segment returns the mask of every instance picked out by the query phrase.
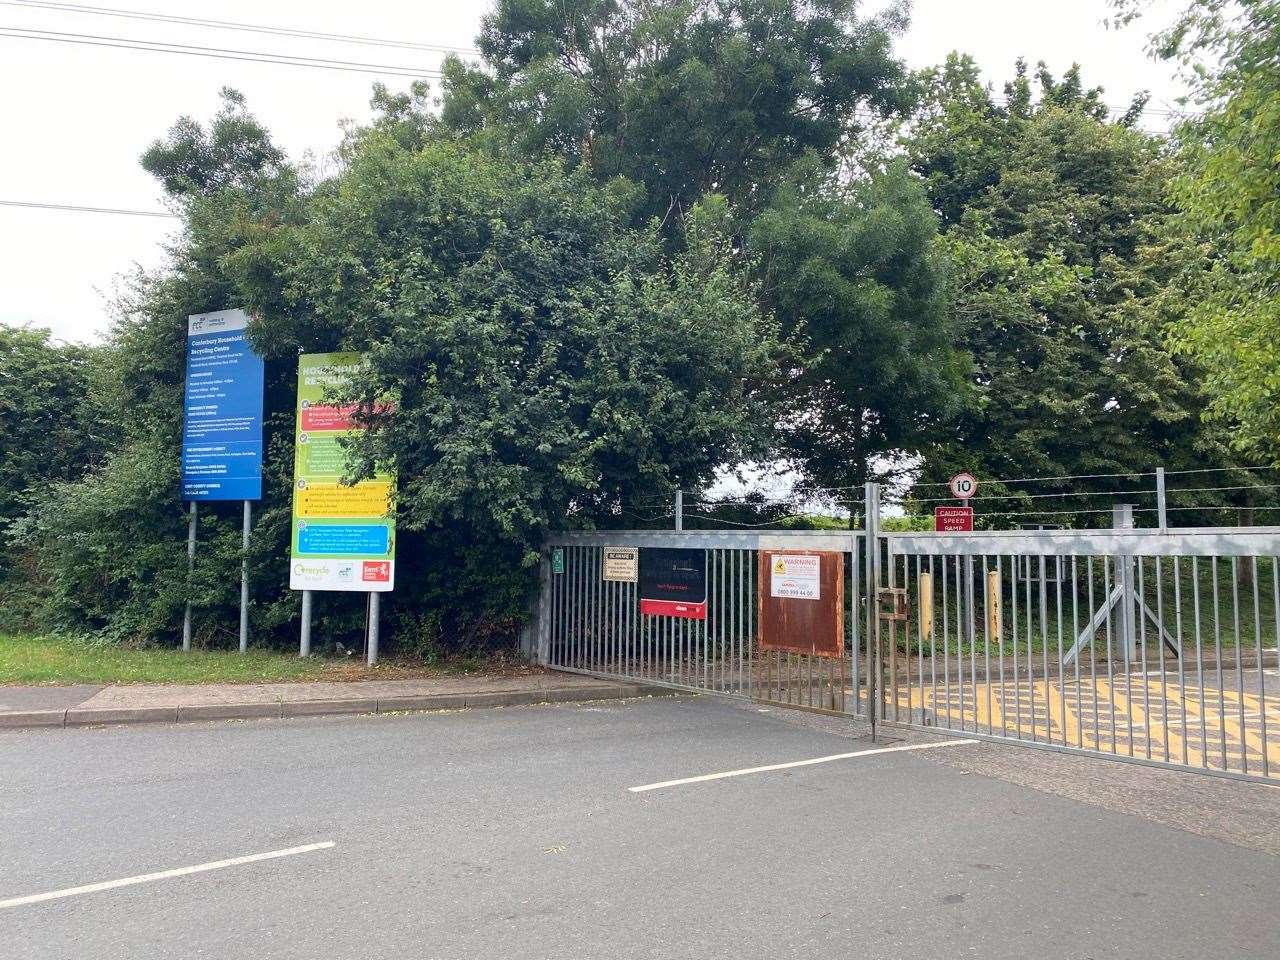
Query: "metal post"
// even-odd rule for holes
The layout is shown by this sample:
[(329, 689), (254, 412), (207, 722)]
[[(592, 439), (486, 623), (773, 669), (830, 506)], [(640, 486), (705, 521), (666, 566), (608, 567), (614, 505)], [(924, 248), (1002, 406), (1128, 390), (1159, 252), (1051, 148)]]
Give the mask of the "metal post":
[(312, 590), (302, 590), (302, 599), (300, 641), (299, 657), (306, 657), (310, 655), (311, 651)]
[(371, 591), (369, 595), (369, 618), (367, 640), (367, 665), (371, 667), (378, 663), (379, 649), (379, 617), (380, 593)]
[(1156, 467), (1156, 483), (1158, 526), (1162, 534), (1168, 530), (1166, 503), (1165, 467)]
[(683, 531), (683, 494), (682, 490), (675, 491), (674, 508), (675, 525), (674, 528), (677, 531)]
[(865, 488), (865, 509), (864, 532), (866, 540), (866, 634), (868, 642), (867, 670), (868, 698), (868, 716), (871, 726), (871, 735), (874, 742), (878, 721), (878, 691), (880, 668), (880, 625), (878, 592), (880, 583), (879, 531), (880, 497), (878, 483), (868, 482)]
[[(187, 546), (188, 572), (188, 582), (193, 572), (196, 546), (197, 526), (197, 501), (191, 501), (189, 505), (188, 538)], [(192, 605), (189, 595), (190, 583), (188, 583), (188, 597), (184, 611), (182, 645), (183, 651), (190, 651), (192, 636)]]
[[(1136, 657), (1138, 641), (1135, 614), (1133, 579), (1133, 558), (1128, 556), (1116, 556), (1115, 561), (1117, 588), (1119, 595), (1117, 625), (1125, 653), (1126, 663)], [(1133, 529), (1133, 504), (1114, 504), (1113, 509), (1113, 528), (1122, 530)]]
[(243, 654), (247, 651), (249, 628), (248, 606), (249, 602), (248, 554), (250, 543), (252, 516), (251, 501), (246, 499), (243, 503), (242, 544), (242, 567), (241, 574), (239, 651)]
[(540, 565), (540, 591), (537, 603), (536, 631), (536, 645), (530, 658), (535, 663), (545, 666), (549, 664), (553, 606), (553, 591), (551, 562), (544, 556)]

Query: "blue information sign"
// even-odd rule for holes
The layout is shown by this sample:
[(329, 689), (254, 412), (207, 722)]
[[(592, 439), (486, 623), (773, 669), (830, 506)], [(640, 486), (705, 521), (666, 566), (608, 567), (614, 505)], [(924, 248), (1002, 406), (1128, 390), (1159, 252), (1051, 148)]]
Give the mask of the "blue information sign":
[(184, 500), (256, 500), (262, 497), (261, 471), (263, 448), (262, 416), (264, 385), (264, 362), (251, 349), (244, 334), (249, 318), (242, 310), (227, 310), (189, 316), (182, 461), (182, 495)]

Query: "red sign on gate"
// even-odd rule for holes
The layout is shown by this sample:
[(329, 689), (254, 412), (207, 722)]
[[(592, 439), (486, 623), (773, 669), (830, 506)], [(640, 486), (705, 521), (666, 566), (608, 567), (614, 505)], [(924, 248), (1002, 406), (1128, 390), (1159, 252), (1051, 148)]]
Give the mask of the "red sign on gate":
[(936, 506), (935, 511), (935, 532), (973, 532), (974, 511), (972, 507), (950, 506)]

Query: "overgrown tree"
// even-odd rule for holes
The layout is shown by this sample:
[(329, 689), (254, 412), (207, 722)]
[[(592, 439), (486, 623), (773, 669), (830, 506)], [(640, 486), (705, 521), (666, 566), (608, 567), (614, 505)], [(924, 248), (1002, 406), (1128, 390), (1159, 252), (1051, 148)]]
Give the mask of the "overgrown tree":
[(892, 35), (905, 25), (905, 12), (896, 5), (878, 16), (861, 17), (859, 0), (498, 0), (477, 42), (490, 70), (468, 67), (456, 60), (446, 63), (441, 117), (445, 128), (464, 135), (490, 130), (524, 156), (559, 155), (570, 167), (582, 163), (602, 182), (620, 176), (644, 187), (638, 218), (658, 217), (672, 227), (707, 193), (723, 194), (744, 216), (763, 207), (791, 165), (808, 152), (832, 162), (840, 145), (864, 126), (866, 117), (899, 112), (905, 107), (903, 69), (892, 53)]
[[(1170, 182), (1172, 197), (1182, 215), (1183, 227), (1213, 251), (1180, 278), (1192, 306), (1172, 329), (1175, 347), (1196, 359), (1207, 370), (1208, 416), (1230, 428), (1234, 447), (1247, 454), (1280, 464), (1280, 202), (1280, 0), (1194, 0), (1170, 28), (1152, 38), (1156, 55), (1184, 63), (1198, 112), (1177, 128), (1183, 168)], [(1136, 0), (1117, 2), (1124, 19), (1133, 19), (1147, 5)]]
[(364, 350), (371, 361), (358, 398), (367, 405), (388, 392), (398, 396), (398, 411), (384, 423), (377, 416), (358, 451), (367, 470), (375, 460), (393, 461), (400, 474), (400, 523), (406, 531), (491, 530), (531, 550), (551, 526), (593, 522), (639, 494), (708, 482), (716, 466), (767, 450), (771, 420), (767, 389), (775, 377), (776, 332), (758, 308), (744, 264), (720, 232), (724, 206), (710, 201), (688, 217), (686, 252), (666, 256), (655, 226), (629, 227), (634, 190), (598, 187), (587, 170), (568, 171), (554, 158), (530, 167), (443, 142), (408, 151), (390, 137), (369, 136), (334, 189), (316, 198), (309, 222), (240, 251), (230, 260), (248, 300), (261, 314), (252, 336), (272, 356), (341, 348)]
[(946, 310), (946, 269), (937, 234), (937, 220), (918, 182), (899, 164), (850, 185), (804, 179), (784, 190), (750, 227), (749, 246), (762, 262), (765, 297), (799, 354), (786, 390), (785, 452), (803, 475), (802, 487), (855, 488), (870, 479), (890, 478), (918, 452), (921, 441), (953, 413), (963, 386), (964, 359), (953, 347), (954, 331)]
[[(776, 330), (758, 305), (748, 264), (725, 237), (726, 207), (712, 196), (686, 216), (681, 252), (672, 253), (654, 225), (632, 226), (638, 190), (619, 179), (606, 185), (552, 157), (534, 164), (461, 142), (425, 139), (393, 117), (348, 139), (341, 173), (311, 185), (289, 166), (232, 94), (210, 127), (184, 120), (146, 154), (146, 166), (166, 183), (186, 228), (166, 273), (139, 279), (107, 346), (111, 404), (131, 409), (118, 452), (84, 480), (57, 486), (23, 523), (22, 540), (43, 557), (41, 593), (54, 622), (124, 640), (172, 639), (186, 598), (195, 600), (198, 643), (231, 642), (239, 567), (238, 511), (202, 506), (196, 570), (187, 577), (178, 478), (186, 315), (241, 306), (255, 313), (248, 335), (266, 360), (267, 454), (252, 554), (253, 630), (259, 642), (293, 642), (296, 599), (287, 582), (297, 352), (349, 348), (369, 353), (370, 365), (362, 396), (389, 389), (399, 396), (398, 414), (355, 449), (362, 463), (390, 459), (399, 470), (399, 588), (388, 609), (389, 640), (404, 649), (512, 642), (534, 579), (530, 553), (548, 527), (587, 526), (611, 516), (625, 498), (701, 483), (723, 462), (766, 453), (773, 418), (768, 387), (775, 379)], [(328, 596), (317, 614), (319, 635), (342, 636), (363, 623), (358, 596)]]
[(0, 544), (4, 540), (6, 528), (23, 513), (29, 500), (41, 496), (50, 484), (79, 478), (99, 460), (113, 430), (93, 401), (94, 351), (90, 348), (55, 341), (48, 330), (0, 326), (0, 434), (4, 452), (0, 459)]
[[(199, 608), (197, 642), (212, 644), (233, 637), (240, 565), (238, 505), (207, 504), (200, 513), (200, 548), (193, 579), (186, 577), (185, 523), (179, 484), (187, 315), (240, 305), (234, 283), (222, 268), (223, 259), (239, 247), (303, 212), (300, 179), (236, 92), (226, 90), (219, 112), (207, 126), (185, 117), (146, 151), (142, 164), (162, 182), (186, 229), (170, 250), (171, 269), (133, 276), (117, 306), (117, 317), (102, 350), (93, 396), (102, 409), (111, 411), (112, 442), (85, 477), (55, 486), (20, 523), (17, 533), (24, 548), (38, 560), (29, 587), (41, 599), (45, 622), (121, 640), (170, 639), (188, 596)], [(288, 542), (290, 476), (280, 459), (282, 438), (291, 435), (294, 372), (288, 363), (268, 365), (266, 497), (257, 516), (251, 570), (255, 589), (254, 628), (264, 637), (289, 618), (291, 606), (279, 560)]]
[[(1179, 169), (1162, 140), (1134, 128), (1142, 100), (1120, 121), (1110, 122), (1099, 90), (1085, 89), (1075, 68), (1059, 81), (1041, 67), (1036, 75), (1040, 96), (1023, 66), (998, 103), (968, 58), (955, 57), (927, 78), (929, 92), (921, 115), (903, 143), (946, 227), (945, 242), (952, 264), (951, 309), (975, 361), (968, 402), (928, 454), (924, 479), (937, 480), (962, 467), (993, 477), (1072, 476), (1148, 472), (1159, 464), (1172, 468), (1221, 464), (1228, 456), (1221, 437), (1198, 422), (1203, 401), (1196, 369), (1173, 358), (1165, 343), (1165, 319), (1156, 303), (1169, 272), (1154, 251), (1172, 240), (1165, 184)], [(1133, 487), (1133, 481), (1120, 478), (1093, 486)]]

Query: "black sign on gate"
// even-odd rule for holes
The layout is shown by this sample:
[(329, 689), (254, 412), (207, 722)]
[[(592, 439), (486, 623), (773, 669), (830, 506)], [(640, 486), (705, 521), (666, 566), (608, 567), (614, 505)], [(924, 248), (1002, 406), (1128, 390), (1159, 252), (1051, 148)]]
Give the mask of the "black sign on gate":
[(640, 611), (642, 615), (669, 616), (700, 620), (707, 619), (706, 551), (701, 549), (645, 548), (640, 551), (639, 572)]

